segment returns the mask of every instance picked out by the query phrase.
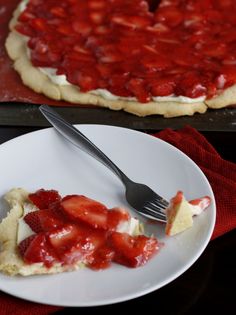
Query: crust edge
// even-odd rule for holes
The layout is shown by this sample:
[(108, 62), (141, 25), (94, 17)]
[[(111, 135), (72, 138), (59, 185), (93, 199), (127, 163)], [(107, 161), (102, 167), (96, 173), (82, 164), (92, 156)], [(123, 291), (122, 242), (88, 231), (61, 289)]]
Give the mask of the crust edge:
[(51, 274), (77, 270), (82, 267), (81, 263), (78, 263), (72, 266), (63, 266), (59, 263), (55, 264), (50, 268), (45, 267), (42, 263), (37, 263), (29, 265), (25, 264), (21, 257), (19, 255), (17, 251), (17, 237), (18, 219), (22, 217), (23, 213), (23, 205), (26, 200), (27, 202), (28, 192), (23, 189), (19, 188), (14, 188), (7, 193), (4, 197), (7, 202), (11, 208), (7, 215), (0, 224), (0, 271), (7, 275), (13, 276), (18, 275), (26, 276), (40, 274)]

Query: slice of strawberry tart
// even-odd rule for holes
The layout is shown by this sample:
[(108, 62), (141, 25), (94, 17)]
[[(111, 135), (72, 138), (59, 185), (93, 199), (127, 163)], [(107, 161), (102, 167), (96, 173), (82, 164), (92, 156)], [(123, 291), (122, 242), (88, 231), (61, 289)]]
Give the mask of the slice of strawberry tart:
[(159, 244), (156, 238), (143, 235), (142, 225), (125, 210), (121, 208), (108, 209), (105, 205), (82, 195), (69, 195), (62, 198), (57, 191), (40, 189), (34, 193), (30, 193), (19, 188), (6, 193), (5, 198), (11, 207), (7, 217), (0, 223), (0, 271), (10, 275), (19, 274), (25, 276), (37, 274), (49, 274), (75, 270), (85, 265), (90, 268), (98, 270), (109, 267), (113, 261), (128, 267), (138, 267), (144, 265), (158, 250)]
[(167, 222), (166, 226), (165, 231), (167, 235), (172, 236), (179, 233), (184, 231), (189, 228), (193, 226), (193, 216), (201, 214), (203, 210), (209, 206), (211, 201), (210, 197), (206, 196), (198, 199), (192, 200), (188, 202), (185, 198), (182, 191), (178, 191), (176, 195), (171, 199), (169, 206), (166, 210)]

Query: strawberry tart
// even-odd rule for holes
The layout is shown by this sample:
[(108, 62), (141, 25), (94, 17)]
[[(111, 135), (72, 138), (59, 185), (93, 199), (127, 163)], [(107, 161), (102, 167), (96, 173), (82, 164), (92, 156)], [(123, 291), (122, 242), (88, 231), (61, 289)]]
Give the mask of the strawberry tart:
[(107, 268), (113, 262), (132, 268), (141, 266), (147, 263), (158, 250), (159, 244), (156, 238), (143, 235), (142, 225), (125, 210), (121, 208), (108, 209), (105, 205), (82, 195), (68, 195), (62, 198), (57, 191), (40, 189), (33, 194), (19, 188), (6, 193), (5, 197), (11, 208), (7, 216), (0, 224), (0, 271), (10, 275), (15, 275), (19, 274), (25, 276), (37, 274), (49, 274), (75, 270), (85, 265), (90, 268), (95, 270)]
[(159, 4), (154, 9), (152, 0), (46, 0), (21, 0), (10, 23), (10, 32), (6, 42), (6, 48), (10, 57), (14, 62), (14, 68), (21, 76), (23, 83), (38, 93), (42, 93), (52, 99), (65, 101), (76, 104), (86, 104), (102, 106), (115, 110), (123, 110), (141, 116), (156, 114), (171, 117), (203, 113), (209, 108), (216, 109), (236, 104), (236, 24), (235, 20), (236, 2), (232, 0), (168, 0), (154, 1)]

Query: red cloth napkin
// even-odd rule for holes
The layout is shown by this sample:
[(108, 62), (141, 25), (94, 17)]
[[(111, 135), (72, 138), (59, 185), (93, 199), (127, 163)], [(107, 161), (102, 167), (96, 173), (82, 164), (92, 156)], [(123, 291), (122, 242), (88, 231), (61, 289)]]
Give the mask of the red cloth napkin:
[(175, 146), (191, 158), (201, 169), (208, 179), (215, 195), (217, 211), (216, 223), (212, 238), (213, 239), (220, 236), (236, 227), (236, 164), (222, 159), (221, 157), (211, 144), (207, 141), (205, 137), (196, 130), (189, 126), (186, 127), (178, 131), (174, 131), (170, 129), (166, 129), (154, 135), (155, 136)]
[[(211, 185), (215, 195), (217, 208), (217, 217), (216, 224), (212, 238), (213, 239), (235, 228), (236, 226), (236, 164), (223, 160), (217, 152), (207, 140), (197, 131), (191, 127), (188, 126), (178, 131), (174, 131), (170, 129), (167, 129), (153, 135), (170, 143), (188, 155), (200, 167), (207, 177)], [(61, 309), (61, 307), (42, 305), (21, 300), (3, 293), (0, 293), (0, 315), (8, 315), (12, 314), (17, 315), (40, 315), (51, 314)]]

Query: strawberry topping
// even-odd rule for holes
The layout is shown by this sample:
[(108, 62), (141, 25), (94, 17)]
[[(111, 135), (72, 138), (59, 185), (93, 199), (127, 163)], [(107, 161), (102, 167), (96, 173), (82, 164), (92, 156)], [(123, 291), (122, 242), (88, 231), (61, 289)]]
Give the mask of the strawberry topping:
[(175, 206), (181, 203), (183, 199), (183, 193), (182, 191), (178, 191), (176, 195), (171, 199), (171, 203), (174, 207)]
[(33, 239), (37, 236), (36, 235), (32, 235), (28, 237), (20, 242), (18, 246), (18, 249), (21, 256), (24, 256), (25, 253), (27, 248), (28, 248)]
[(47, 236), (43, 233), (38, 233), (33, 239), (30, 243), (25, 252), (23, 257), (25, 262), (29, 264), (36, 263), (42, 263), (47, 267), (51, 267), (54, 262), (58, 261), (58, 259), (53, 248), (50, 247), (47, 240)]
[(116, 95), (126, 97), (136, 97), (140, 102), (145, 103), (150, 101), (152, 96), (182, 95), (192, 98), (204, 96), (211, 98), (220, 91), (236, 83), (236, 70), (235, 49), (236, 29), (235, 18), (236, 2), (232, 0), (223, 1), (205, 0), (194, 1), (190, 0), (163, 0), (156, 6), (157, 1), (134, 0), (130, 1), (118, 0), (109, 1), (79, 0), (64, 0), (59, 2), (54, 0), (31, 0), (19, 17), (15, 30), (29, 38), (28, 43), (32, 64), (37, 67), (48, 67), (57, 69), (57, 74), (64, 74), (70, 83), (78, 86), (83, 93), (96, 89), (106, 89)]
[(113, 232), (110, 237), (111, 247), (115, 249), (115, 255), (114, 260), (119, 263), (125, 265), (129, 267), (138, 267), (144, 265), (153, 255), (156, 251), (158, 247), (158, 241), (154, 238), (149, 238), (143, 235), (133, 237), (126, 233)]
[(49, 206), (55, 202), (60, 201), (61, 198), (57, 191), (53, 190), (47, 190), (41, 189), (35, 192), (36, 193), (29, 194), (29, 198), (32, 203), (36, 205), (39, 209), (45, 209), (49, 208)]
[[(109, 267), (112, 261), (131, 267), (137, 267), (142, 265), (148, 261), (157, 250), (157, 242), (155, 238), (141, 237), (129, 238), (128, 242), (126, 234), (115, 232), (119, 225), (130, 220), (130, 216), (127, 211), (121, 208), (113, 208), (109, 210), (105, 205), (82, 195), (68, 195), (62, 199), (56, 191), (52, 190), (42, 190), (42, 189), (33, 194), (29, 194), (29, 199), (36, 205), (49, 207), (31, 212), (24, 216), (24, 220), (36, 234), (30, 236), (22, 241), (18, 246), (19, 252), (25, 263), (29, 264), (41, 262), (47, 267), (52, 267), (55, 262), (70, 266), (79, 262), (85, 262), (91, 269), (103, 269)], [(123, 245), (119, 249), (119, 242)]]
[(106, 207), (102, 204), (98, 202), (81, 195), (74, 195), (68, 196), (62, 199), (61, 205), (64, 211), (70, 218), (87, 223), (93, 227), (98, 228), (107, 229), (107, 217), (108, 211)]
[(63, 218), (62, 219), (62, 215), (58, 210), (58, 213), (50, 209), (42, 209), (44, 210), (40, 210), (31, 212), (24, 216), (24, 220), (30, 227), (35, 233), (43, 232), (44, 231), (48, 231), (55, 228), (62, 226), (62, 222)]
[(210, 204), (211, 202), (211, 198), (209, 196), (205, 196), (203, 197), (189, 201), (190, 204), (194, 206), (198, 206), (203, 210), (207, 208)]

